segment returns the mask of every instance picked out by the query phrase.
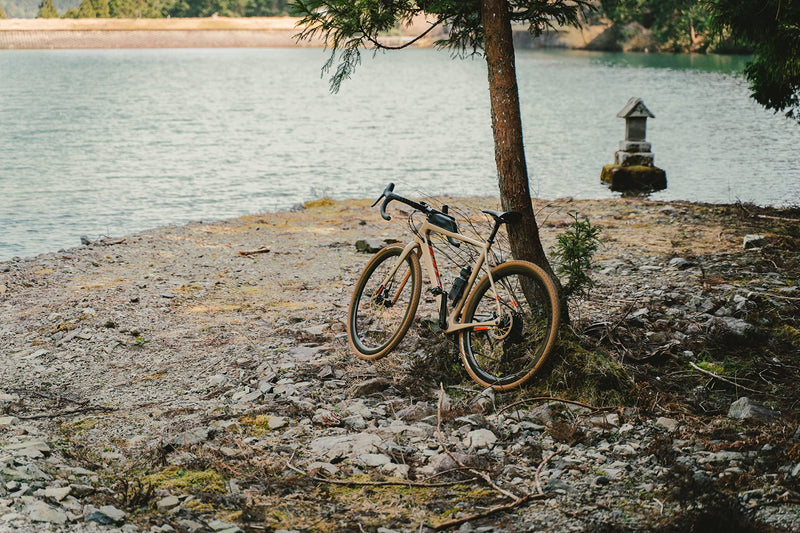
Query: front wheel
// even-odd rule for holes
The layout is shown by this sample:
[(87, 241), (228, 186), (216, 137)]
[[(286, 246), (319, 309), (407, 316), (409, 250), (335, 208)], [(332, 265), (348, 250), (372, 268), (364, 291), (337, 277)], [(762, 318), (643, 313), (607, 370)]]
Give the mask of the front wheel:
[(463, 362), (470, 376), (482, 386), (492, 387), (496, 390), (507, 390), (521, 385), (536, 373), (550, 352), (556, 341), (560, 312), (558, 293), (553, 281), (540, 267), (526, 261), (511, 261), (493, 268), (490, 276), (485, 276), (479, 283), (469, 298), (463, 318), (464, 323), (484, 323), (462, 331), (460, 337), (460, 350)]
[(397, 244), (392, 244), (378, 251), (366, 266), (358, 281), (351, 300), (348, 312), (348, 338), (350, 346), (359, 358), (367, 360), (374, 360), (384, 356), (398, 345), (411, 325), (419, 303), (421, 290), (421, 271), (417, 253), (413, 251), (406, 256), (403, 261), (399, 262), (404, 246)]

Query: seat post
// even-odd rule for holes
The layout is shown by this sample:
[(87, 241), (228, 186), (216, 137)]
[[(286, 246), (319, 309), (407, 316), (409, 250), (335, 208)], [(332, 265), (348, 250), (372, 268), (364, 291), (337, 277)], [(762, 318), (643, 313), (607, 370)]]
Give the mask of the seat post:
[(487, 239), (487, 243), (493, 244), (497, 233), (498, 232), (500, 227), (503, 222), (500, 218), (495, 218), (495, 224), (493, 229), (490, 235)]

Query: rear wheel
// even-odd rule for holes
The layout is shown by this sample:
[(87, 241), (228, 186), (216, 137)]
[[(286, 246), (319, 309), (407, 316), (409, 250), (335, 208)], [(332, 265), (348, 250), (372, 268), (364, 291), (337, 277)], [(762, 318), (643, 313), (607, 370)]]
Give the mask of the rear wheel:
[(388, 275), (396, 266), (404, 248), (401, 244), (392, 244), (378, 251), (366, 266), (357, 283), (348, 311), (348, 338), (350, 346), (359, 358), (367, 360), (374, 360), (384, 356), (398, 345), (411, 325), (419, 303), (421, 288), (421, 272), (418, 255), (412, 252), (407, 255), (392, 276)]
[(460, 350), (465, 367), (472, 378), (483, 386), (490, 386), (497, 390), (505, 390), (520, 386), (536, 373), (550, 352), (556, 341), (560, 312), (560, 307), (557, 290), (551, 278), (539, 266), (523, 261), (511, 261), (493, 268), (491, 272), (492, 284), (487, 274), (471, 293), (462, 322), (485, 322), (494, 324), (473, 327), (462, 331), (460, 337)]

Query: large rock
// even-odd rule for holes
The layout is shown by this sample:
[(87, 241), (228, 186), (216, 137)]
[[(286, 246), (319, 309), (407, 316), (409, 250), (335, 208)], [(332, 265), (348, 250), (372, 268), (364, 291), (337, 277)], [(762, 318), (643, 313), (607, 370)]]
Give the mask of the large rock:
[(67, 516), (65, 512), (59, 509), (53, 507), (41, 501), (35, 501), (29, 505), (26, 509), (29, 517), (32, 522), (41, 522), (55, 524), (64, 524), (67, 520)]
[(379, 436), (371, 433), (364, 432), (356, 434), (321, 437), (316, 439), (311, 442), (309, 446), (312, 453), (317, 456), (324, 457), (331, 461), (341, 457), (356, 457), (364, 454), (377, 453), (382, 440)]
[(763, 421), (770, 421), (777, 417), (780, 413), (765, 406), (746, 397), (743, 397), (732, 403), (729, 409), (728, 417), (735, 419)]

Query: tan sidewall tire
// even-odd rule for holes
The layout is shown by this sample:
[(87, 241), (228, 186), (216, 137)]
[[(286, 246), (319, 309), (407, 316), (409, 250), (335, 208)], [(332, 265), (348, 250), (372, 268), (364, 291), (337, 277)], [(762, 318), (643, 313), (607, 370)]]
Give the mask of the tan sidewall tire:
[[(467, 349), (467, 329), (460, 334), (460, 352), (463, 364), (472, 379), (483, 386), (490, 387), (498, 391), (504, 391), (521, 386), (535, 374), (547, 358), (555, 345), (558, 333), (560, 318), (560, 302), (557, 289), (551, 277), (540, 267), (530, 262), (515, 260), (506, 262), (493, 268), (491, 272), (494, 280), (506, 270), (515, 269), (521, 267), (530, 269), (543, 283), (547, 291), (551, 306), (552, 316), (552, 326), (542, 353), (532, 369), (519, 379), (508, 384), (502, 385), (491, 384), (478, 376), (473, 370), (468, 362)], [(479, 303), (472, 301), (484, 294), (489, 281), (488, 275), (486, 274), (474, 288), (464, 309), (473, 311)]]
[(398, 258), (400, 254), (392, 251), (396, 249), (402, 252), (404, 246), (400, 244), (390, 244), (377, 252), (364, 268), (354, 290), (348, 307), (347, 324), (348, 344), (359, 359), (372, 361), (382, 358), (395, 348), (402, 340), (413, 322), (420, 299), (421, 289), (421, 269), (418, 254), (413, 251), (409, 254), (408, 258), (411, 262), (412, 273), (410, 282), (412, 283), (412, 298), (403, 321), (395, 334), (384, 348), (373, 354), (366, 354), (358, 349), (353, 339), (355, 334), (353, 330), (354, 319), (353, 315), (358, 298), (369, 278), (374, 272), (373, 266), (384, 260), (384, 256), (391, 250), (393, 255)]

